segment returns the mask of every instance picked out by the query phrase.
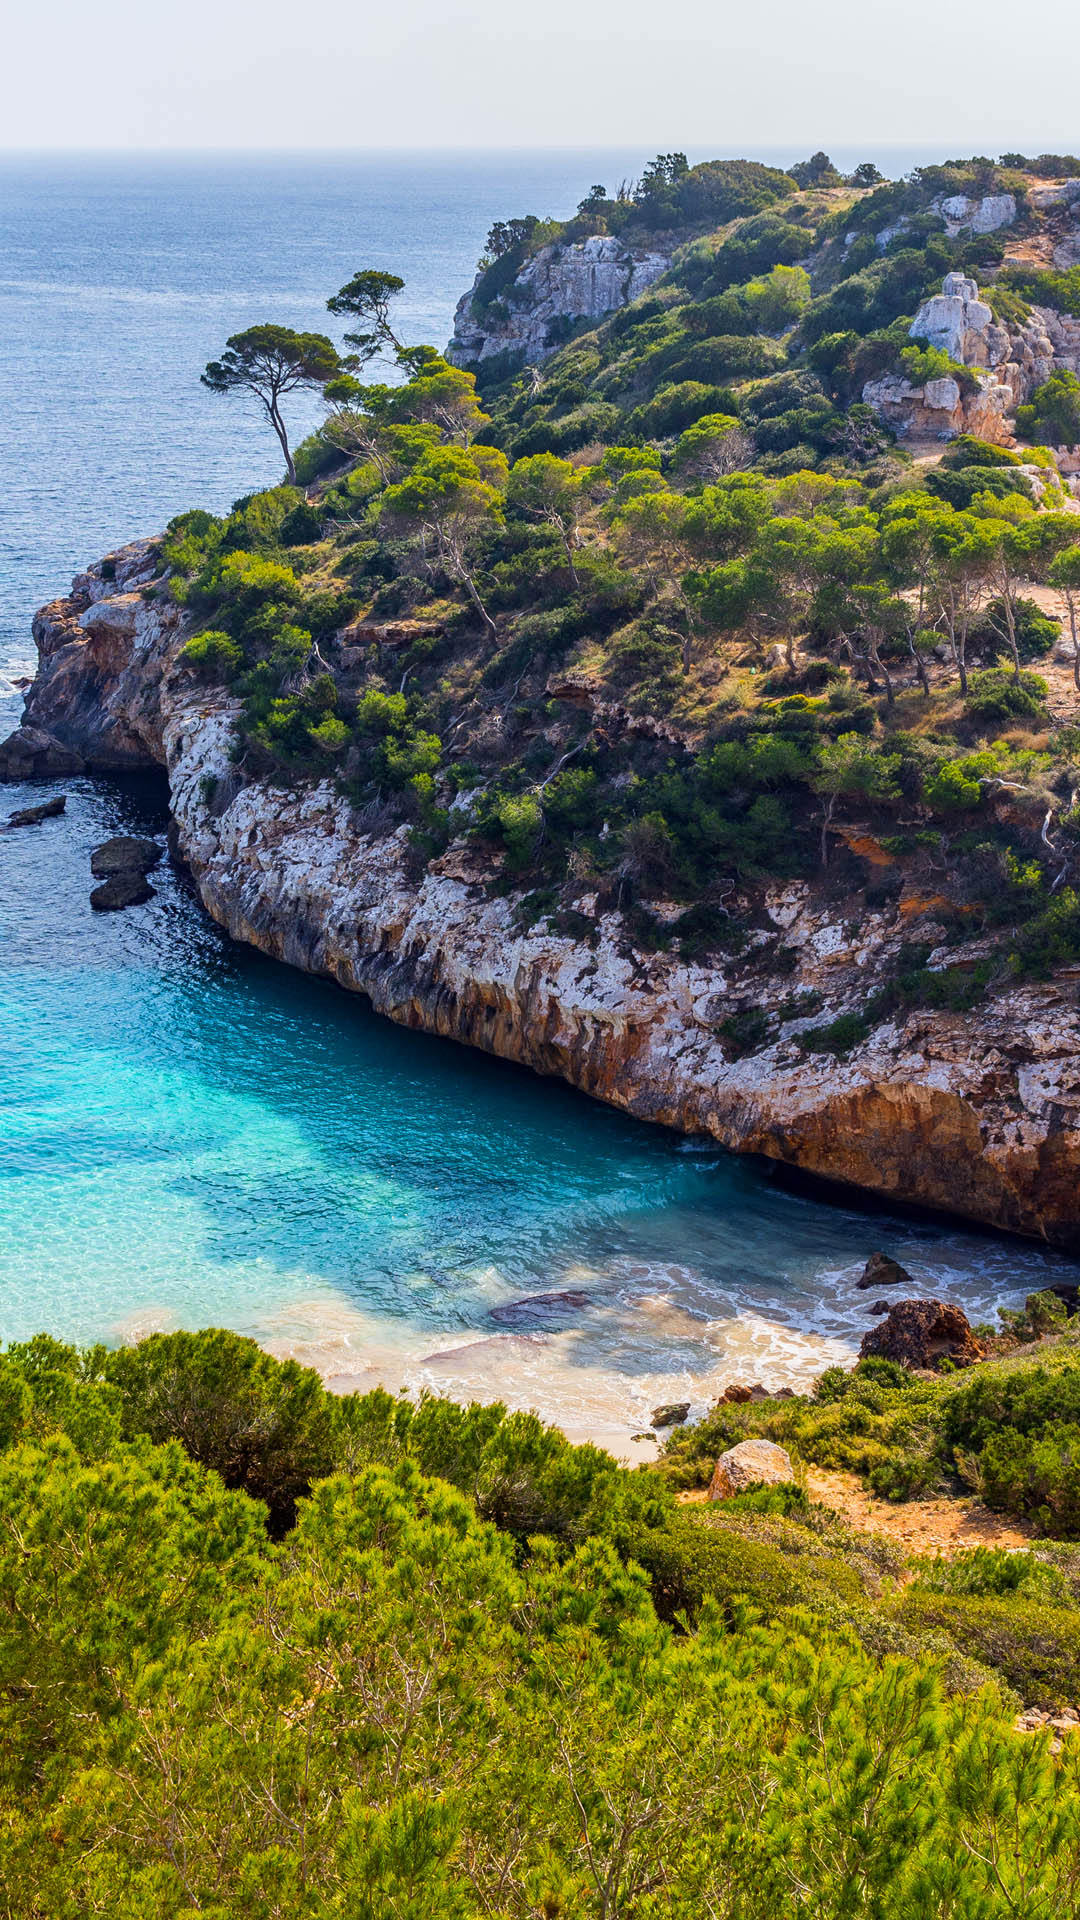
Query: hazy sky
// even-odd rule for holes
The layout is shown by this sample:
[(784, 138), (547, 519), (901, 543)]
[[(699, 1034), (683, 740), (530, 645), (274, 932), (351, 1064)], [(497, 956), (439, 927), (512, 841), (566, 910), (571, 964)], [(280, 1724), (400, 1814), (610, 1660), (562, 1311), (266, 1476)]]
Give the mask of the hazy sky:
[(673, 145), (716, 153), (791, 144), (935, 145), (944, 153), (1080, 149), (1080, 7), (1075, 0), (1041, 0), (1036, 10), (997, 0), (969, 9), (929, 0), (537, 0), (383, 0), (319, 0), (304, 7), (293, 0), (24, 0), (7, 16), (0, 145), (8, 148), (449, 147)]

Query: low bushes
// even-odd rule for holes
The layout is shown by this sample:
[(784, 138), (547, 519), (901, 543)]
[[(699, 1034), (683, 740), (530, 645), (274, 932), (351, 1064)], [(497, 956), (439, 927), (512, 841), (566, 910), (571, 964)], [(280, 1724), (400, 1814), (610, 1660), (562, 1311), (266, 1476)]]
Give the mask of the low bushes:
[(628, 1536), (625, 1550), (649, 1575), (655, 1608), (663, 1620), (696, 1619), (707, 1600), (715, 1602), (730, 1611), (738, 1600), (748, 1601), (769, 1617), (782, 1607), (816, 1603), (834, 1612), (838, 1601), (854, 1606), (864, 1597), (860, 1578), (839, 1556), (804, 1550), (787, 1555), (776, 1546), (719, 1524), (678, 1514), (663, 1528), (644, 1530)]
[(895, 1615), (908, 1629), (921, 1634), (937, 1629), (946, 1631), (960, 1650), (1000, 1672), (1025, 1703), (1049, 1708), (1075, 1704), (1080, 1694), (1080, 1613), (1073, 1607), (1048, 1605), (1027, 1600), (1020, 1591), (1001, 1598), (931, 1592), (913, 1585), (895, 1603)]

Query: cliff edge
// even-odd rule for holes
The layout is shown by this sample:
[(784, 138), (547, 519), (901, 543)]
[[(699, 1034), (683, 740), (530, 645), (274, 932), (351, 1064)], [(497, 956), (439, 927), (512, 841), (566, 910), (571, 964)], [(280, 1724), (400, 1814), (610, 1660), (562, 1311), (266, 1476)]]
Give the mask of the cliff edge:
[(737, 1058), (724, 1031), (748, 1004), (724, 968), (636, 948), (623, 915), (583, 895), (579, 907), (596, 916), (588, 941), (559, 934), (546, 922), (522, 932), (514, 892), (491, 893), (491, 862), (468, 835), (466, 814), (443, 855), (418, 873), (406, 828), (373, 833), (330, 780), (293, 790), (243, 778), (229, 758), (238, 703), (223, 690), (204, 688), (179, 660), (186, 618), (161, 592), (153, 544), (142, 541), (77, 577), (70, 595), (40, 611), (34, 629), (41, 661), (22, 727), (0, 750), (0, 775), (48, 771), (41, 743), (67, 768), (109, 769), (162, 766), (168, 774), (177, 846), (210, 913), (235, 939), (366, 996), (377, 1010), (399, 1023), (453, 1038), (552, 1075), (635, 1114), (883, 1196), (915, 1202), (1071, 1248), (1080, 1230), (1080, 1015), (1068, 981), (1017, 985), (971, 1015), (919, 1010), (880, 1020), (843, 1061), (799, 1049), (810, 1004), (817, 1020), (864, 1004), (924, 903), (912, 897), (853, 923), (804, 881), (769, 889), (765, 909), (784, 946), (785, 967), (758, 980), (754, 1004), (777, 1038)]

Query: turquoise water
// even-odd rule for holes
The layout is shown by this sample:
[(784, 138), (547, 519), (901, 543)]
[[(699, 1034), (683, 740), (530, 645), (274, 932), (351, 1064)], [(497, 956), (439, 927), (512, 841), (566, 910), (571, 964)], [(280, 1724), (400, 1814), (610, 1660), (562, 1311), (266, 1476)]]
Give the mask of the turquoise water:
[[(105, 782), (71, 782), (68, 815), (0, 839), (0, 1334), (12, 1340), (44, 1327), (69, 1339), (117, 1341), (157, 1327), (224, 1323), (318, 1364), (331, 1379), (504, 1396), (617, 1442), (663, 1397), (706, 1399), (730, 1378), (798, 1381), (854, 1349), (868, 1306), (853, 1284), (871, 1247), (888, 1245), (929, 1289), (963, 1299), (977, 1316), (1066, 1266), (1038, 1250), (921, 1221), (829, 1205), (778, 1186), (767, 1170), (625, 1118), (553, 1082), (380, 1020), (361, 1001), (225, 942), (175, 871), (158, 869), (154, 900), (125, 914), (97, 915), (88, 907), (90, 848), (111, 831), (163, 829), (158, 796)], [(43, 791), (4, 789), (13, 806)], [(553, 1291), (571, 1300), (520, 1304)]]
[[(65, 818), (0, 838), (0, 1340), (47, 1329), (75, 1340), (120, 1340), (155, 1327), (226, 1323), (318, 1364), (332, 1380), (504, 1396), (620, 1445), (660, 1398), (705, 1401), (730, 1379), (798, 1382), (853, 1350), (869, 1319), (854, 1282), (875, 1245), (897, 1253), (924, 1288), (963, 1301), (977, 1318), (1069, 1267), (1038, 1250), (950, 1227), (833, 1205), (783, 1188), (766, 1170), (633, 1122), (551, 1082), (378, 1020), (360, 1001), (227, 944), (167, 866), (145, 908), (102, 917), (89, 909), (89, 849), (114, 830), (164, 831), (161, 794), (78, 780)], [(443, 339), (490, 220), (513, 211), (567, 212), (591, 180), (619, 180), (647, 156), (567, 154), (257, 161), (0, 160), (0, 731), (16, 724), (20, 697), (3, 675), (30, 664), (29, 614), (89, 558), (196, 502), (216, 507), (277, 473), (272, 447), (257, 421), (200, 390), (198, 368), (232, 328), (268, 316), (319, 327), (325, 295), (361, 262), (396, 268), (410, 283), (402, 314), (407, 337)], [(0, 788), (0, 817), (43, 792)]]

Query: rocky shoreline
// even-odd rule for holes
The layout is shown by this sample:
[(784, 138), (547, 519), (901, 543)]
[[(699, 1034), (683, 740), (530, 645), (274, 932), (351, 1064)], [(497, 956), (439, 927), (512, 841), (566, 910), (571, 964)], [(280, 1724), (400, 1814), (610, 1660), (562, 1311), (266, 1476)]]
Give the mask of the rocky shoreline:
[[(490, 893), (491, 862), (463, 833), (417, 878), (406, 829), (373, 835), (329, 782), (296, 790), (245, 783), (229, 760), (235, 706), (176, 664), (185, 629), (180, 612), (159, 591), (154, 543), (140, 541), (77, 577), (70, 596), (41, 610), (33, 627), (41, 661), (20, 730), (0, 749), (0, 776), (11, 779), (88, 770), (165, 768), (170, 785), (174, 852), (189, 866), (205, 908), (229, 933), (280, 960), (364, 994), (377, 1011), (404, 1025), (449, 1037), (554, 1076), (644, 1119), (715, 1139), (734, 1152), (759, 1154), (878, 1196), (920, 1204), (1070, 1249), (1080, 1244), (1080, 1014), (1070, 981), (1017, 985), (968, 1015), (918, 1010), (884, 1019), (845, 1060), (801, 1051), (796, 1040), (807, 1020), (786, 1019), (775, 1042), (737, 1058), (719, 1027), (742, 1003), (719, 966), (634, 949), (619, 913), (597, 912), (589, 941), (562, 936), (543, 923), (521, 932), (512, 897)], [(876, 971), (911, 930), (907, 907), (868, 913), (856, 928), (803, 882), (774, 889), (765, 905), (793, 960), (789, 971), (759, 981), (763, 1009), (812, 993), (818, 1020), (865, 1003)]]

